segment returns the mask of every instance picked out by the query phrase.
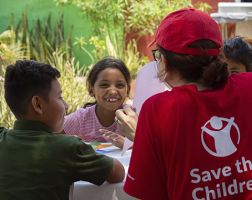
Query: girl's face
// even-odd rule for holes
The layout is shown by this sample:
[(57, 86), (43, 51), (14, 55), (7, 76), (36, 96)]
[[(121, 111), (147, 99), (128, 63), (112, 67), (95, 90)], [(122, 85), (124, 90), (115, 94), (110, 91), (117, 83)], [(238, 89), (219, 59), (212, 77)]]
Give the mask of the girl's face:
[(121, 107), (124, 102), (126, 97), (127, 97), (127, 89), (128, 91), (127, 83), (121, 71), (115, 68), (106, 68), (98, 74), (97, 79), (93, 87), (91, 87), (91, 93), (95, 98), (99, 107), (110, 111), (114, 111)]

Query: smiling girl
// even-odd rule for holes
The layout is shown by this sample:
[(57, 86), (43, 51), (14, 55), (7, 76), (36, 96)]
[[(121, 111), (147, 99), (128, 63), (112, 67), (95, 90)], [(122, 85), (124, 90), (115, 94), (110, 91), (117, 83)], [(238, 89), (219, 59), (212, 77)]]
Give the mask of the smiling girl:
[(65, 117), (64, 128), (64, 133), (71, 135), (76, 135), (83, 139), (86, 142), (98, 141), (99, 142), (104, 142), (108, 141), (105, 139), (99, 129), (105, 129), (109, 131), (115, 132), (116, 134), (110, 136), (115, 145), (120, 147), (123, 143), (123, 137), (116, 133), (119, 133), (119, 129), (115, 120), (115, 111), (123, 106), (124, 101), (128, 97), (130, 89), (130, 84), (131, 78), (130, 73), (125, 64), (121, 60), (111, 57), (105, 57), (94, 65), (89, 74), (87, 78), (87, 88), (90, 96), (94, 97), (96, 101), (93, 103), (87, 103), (84, 107), (79, 109), (75, 112)]

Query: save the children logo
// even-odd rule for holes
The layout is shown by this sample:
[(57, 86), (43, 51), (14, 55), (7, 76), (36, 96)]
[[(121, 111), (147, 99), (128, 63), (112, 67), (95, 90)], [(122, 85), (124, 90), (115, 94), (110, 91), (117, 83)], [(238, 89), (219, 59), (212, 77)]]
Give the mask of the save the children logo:
[[(233, 197), (232, 199), (241, 199), (237, 195), (248, 196), (252, 192), (252, 180), (251, 176), (252, 172), (252, 160), (244, 155), (240, 155), (238, 159), (235, 155), (229, 165), (226, 160), (225, 165), (217, 165), (213, 162), (209, 162), (209, 165), (202, 166), (202, 164), (198, 167), (196, 163), (190, 170), (189, 173), (191, 179), (190, 181), (192, 185), (191, 195), (193, 200), (208, 200), (221, 199)], [(201, 141), (204, 148), (210, 155), (222, 158), (231, 155), (237, 151), (238, 145), (240, 142), (240, 131), (238, 126), (235, 122), (235, 117), (226, 118), (213, 116), (201, 128)]]
[(239, 129), (237, 125), (234, 121), (234, 117), (229, 118), (225, 118), (214, 116), (209, 120), (207, 121), (201, 129), (202, 129), (201, 136), (201, 141), (204, 148), (208, 153), (214, 156), (219, 157), (225, 157), (230, 155), (237, 151), (237, 145), (239, 144), (240, 140), (240, 133)]

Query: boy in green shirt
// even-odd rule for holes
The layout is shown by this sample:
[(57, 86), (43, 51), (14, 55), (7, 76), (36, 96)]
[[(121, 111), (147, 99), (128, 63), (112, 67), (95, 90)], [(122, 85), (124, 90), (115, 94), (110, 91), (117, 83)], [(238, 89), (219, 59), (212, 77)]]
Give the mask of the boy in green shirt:
[(2, 128), (0, 132), (0, 199), (7, 200), (17, 199), (28, 200), (32, 199), (51, 200), (67, 200), (69, 196), (69, 188), (72, 183), (79, 180), (87, 181), (97, 185), (101, 184), (105, 181), (112, 183), (123, 181), (125, 174), (124, 168), (121, 163), (115, 159), (102, 155), (96, 153), (91, 146), (84, 143), (78, 138), (61, 134), (54, 134), (63, 131), (63, 125), (64, 117), (67, 106), (61, 95), (61, 86), (57, 79), (60, 75), (59, 71), (48, 64), (40, 63), (33, 61), (18, 61), (13, 65), (8, 66), (6, 72), (4, 85), (6, 102), (17, 119), (14, 124), (14, 128), (9, 130)]

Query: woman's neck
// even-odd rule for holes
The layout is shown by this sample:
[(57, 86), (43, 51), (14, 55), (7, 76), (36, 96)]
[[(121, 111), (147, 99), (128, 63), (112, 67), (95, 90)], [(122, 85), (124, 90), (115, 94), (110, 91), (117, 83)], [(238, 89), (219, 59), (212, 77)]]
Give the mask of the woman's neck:
[(207, 87), (206, 87), (200, 83), (196, 82), (191, 82), (184, 79), (180, 76), (179, 77), (178, 73), (174, 74), (173, 72), (173, 75), (167, 75), (166, 79), (165, 80), (169, 86), (170, 85), (173, 88), (174, 87), (186, 85), (191, 84), (196, 86), (199, 92), (200, 91), (207, 89)]
[(96, 115), (98, 119), (102, 126), (107, 127), (111, 126), (114, 122), (115, 116), (115, 111), (106, 110), (97, 105), (96, 106), (95, 110), (96, 114)]

